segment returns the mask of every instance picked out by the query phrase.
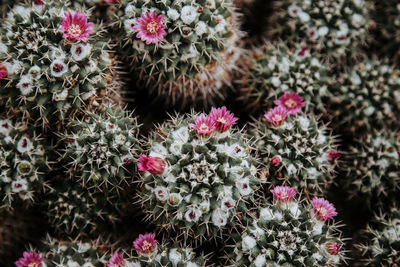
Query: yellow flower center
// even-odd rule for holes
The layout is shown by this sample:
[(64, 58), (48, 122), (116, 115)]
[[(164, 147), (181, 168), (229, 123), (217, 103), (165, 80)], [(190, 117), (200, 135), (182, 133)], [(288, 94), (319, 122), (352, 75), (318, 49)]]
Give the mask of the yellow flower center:
[(153, 19), (147, 24), (146, 28), (147, 32), (153, 35), (154, 35), (158, 34), (159, 30), (159, 26), (157, 21), (154, 19)]
[(73, 24), (68, 27), (68, 34), (73, 37), (77, 37), (81, 36), (82, 32), (82, 30), (80, 26), (81, 25)]

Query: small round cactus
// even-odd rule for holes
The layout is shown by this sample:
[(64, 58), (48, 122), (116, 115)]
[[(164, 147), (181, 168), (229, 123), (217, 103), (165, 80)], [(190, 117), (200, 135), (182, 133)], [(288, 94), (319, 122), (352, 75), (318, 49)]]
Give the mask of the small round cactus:
[(117, 106), (104, 106), (101, 110), (96, 112), (86, 111), (83, 119), (73, 121), (69, 124), (68, 131), (63, 137), (66, 145), (65, 152), (62, 157), (68, 168), (71, 179), (78, 180), (80, 184), (84, 187), (98, 191), (117, 191), (128, 186), (133, 182), (133, 177), (136, 171), (136, 159), (140, 151), (138, 136), (139, 127), (136, 119)]
[(280, 38), (294, 44), (303, 42), (305, 46), (307, 46), (329, 58), (333, 58), (336, 63), (340, 63), (344, 59), (349, 59), (360, 54), (360, 48), (367, 40), (368, 36), (368, 30), (371, 21), (369, 15), (372, 10), (372, 5), (369, 1), (359, 0), (341, 0), (335, 1), (313, 0), (285, 0), (283, 1), (276, 1), (276, 10), (271, 22), (271, 34), (276, 38)]
[(55, 186), (55, 189), (47, 194), (42, 204), (43, 208), (46, 210), (46, 214), (50, 225), (54, 228), (57, 233), (73, 236), (96, 233), (106, 226), (115, 223), (119, 218), (120, 213), (119, 211), (123, 206), (122, 200), (116, 195), (108, 193), (91, 193), (77, 184), (64, 181)]
[[(321, 124), (315, 116), (302, 113), (296, 115), (292, 115), (301, 111), (302, 101), (296, 93), (290, 94), (288, 93), (275, 102), (278, 106), (268, 111), (261, 120), (257, 121), (250, 130), (250, 134), (254, 136), (257, 149), (263, 160), (268, 178), (272, 185), (287, 183), (299, 190), (303, 191), (307, 194), (315, 194), (323, 193), (332, 182), (334, 177), (333, 172), (339, 155), (335, 143), (335, 139), (331, 134), (330, 129), (325, 125)], [(291, 104), (292, 107), (297, 106), (297, 112), (295, 109), (287, 110), (286, 102), (298, 104)]]
[(345, 258), (344, 253), (341, 249), (343, 245), (339, 234), (338, 227), (334, 224), (326, 222), (337, 214), (333, 205), (326, 200), (316, 197), (311, 201), (311, 205), (294, 199), (296, 192), (292, 187), (284, 186), (277, 186), (271, 191), (274, 195), (274, 202), (271, 204), (266, 204), (258, 208), (253, 216), (246, 216), (244, 224), (246, 225), (242, 233), (232, 235), (234, 243), (233, 248), (227, 255), (229, 266), (247, 267), (278, 266), (338, 266)]
[(213, 97), (224, 97), (223, 87), (231, 83), (233, 69), (241, 53), (239, 42), (241, 34), (238, 30), (237, 16), (230, 1), (223, 0), (189, 1), (169, 1), (122, 0), (117, 12), (114, 25), (117, 29), (117, 34), (126, 55), (131, 61), (131, 65), (143, 81), (160, 95), (167, 96), (167, 102), (192, 103), (202, 100), (206, 102), (211, 101)]
[(87, 22), (87, 16), (78, 10), (71, 10), (60, 2), (47, 1), (39, 5), (34, 3), (30, 6), (16, 6), (8, 14), (7, 18), (2, 24), (0, 44), (0, 69), (6, 70), (0, 77), (0, 99), (17, 112), (22, 112), (23, 116), (46, 126), (51, 123), (53, 125), (71, 115), (71, 113), (84, 105), (92, 102), (96, 96), (105, 94), (107, 86), (112, 84), (112, 61), (108, 52), (108, 43), (100, 39), (101, 30), (94, 30), (94, 24)]
[(303, 96), (304, 96), (308, 111), (316, 113), (322, 113), (326, 112), (325, 106), (329, 96), (329, 86), (332, 82), (329, 77), (325, 66), (315, 54), (311, 55), (308, 47), (299, 47), (299, 49), (289, 49), (284, 43), (277, 45), (266, 45), (261, 49), (255, 50), (245, 63), (248, 70), (239, 83), (243, 94), (241, 97), (251, 109), (259, 110), (272, 107), (269, 105), (287, 90), (291, 90)]
[(353, 196), (357, 195), (365, 200), (366, 205), (371, 209), (378, 207), (382, 207), (400, 201), (399, 192), (400, 182), (398, 178), (400, 177), (400, 133), (387, 130), (382, 132), (373, 131), (362, 138), (355, 141), (350, 148), (350, 152), (346, 154), (347, 172), (347, 178), (346, 180), (349, 194)]
[(223, 230), (228, 230), (235, 226), (232, 219), (239, 214), (247, 212), (246, 202), (253, 202), (254, 194), (259, 185), (259, 181), (255, 176), (257, 172), (255, 159), (250, 156), (246, 138), (241, 132), (230, 128), (237, 119), (224, 107), (219, 109), (213, 108), (210, 115), (201, 114), (187, 117), (178, 117), (158, 128), (155, 137), (149, 140), (150, 149), (149, 156), (143, 155), (139, 158), (138, 170), (143, 171), (142, 180), (144, 187), (140, 196), (142, 205), (149, 216), (160, 228), (175, 229), (186, 238), (191, 237), (190, 242), (207, 240), (221, 236)]
[(0, 118), (0, 157), (1, 161), (0, 168), (0, 208), (11, 208), (16, 201), (21, 201), (26, 204), (32, 203), (35, 197), (38, 193), (43, 191), (45, 187), (45, 176), (50, 169), (48, 160), (45, 154), (45, 149), (43, 145), (43, 141), (33, 128), (29, 128), (27, 124), (23, 122), (14, 122), (8, 119)]
[(400, 85), (400, 70), (393, 66), (387, 64), (387, 60), (379, 60), (372, 58), (350, 67), (346, 72), (339, 74), (336, 79), (337, 83), (331, 88), (332, 94), (332, 98), (330, 101), (330, 109), (333, 116), (333, 123), (338, 126), (346, 127), (348, 132), (355, 133), (360, 133), (369, 132), (373, 129), (380, 129), (397, 124), (400, 116), (400, 93), (398, 89)]
[(373, 225), (368, 225), (366, 230), (363, 232), (362, 237), (366, 240), (365, 244), (356, 245), (362, 255), (360, 261), (364, 264), (361, 266), (390, 266), (397, 267), (400, 262), (400, 211), (396, 208), (392, 208), (389, 214), (377, 216)]

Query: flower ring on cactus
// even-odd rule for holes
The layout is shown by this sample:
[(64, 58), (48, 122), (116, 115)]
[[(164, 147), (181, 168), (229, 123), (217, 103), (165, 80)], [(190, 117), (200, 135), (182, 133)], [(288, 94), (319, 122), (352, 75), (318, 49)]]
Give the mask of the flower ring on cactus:
[(340, 153), (337, 151), (329, 151), (327, 155), (327, 158), (329, 162), (333, 162), (334, 161), (340, 157)]
[(327, 219), (331, 219), (338, 214), (333, 204), (329, 203), (329, 201), (328, 201), (323, 198), (314, 197), (311, 202), (315, 214), (319, 220), (326, 221)]
[(213, 117), (212, 118), (209, 114), (208, 116), (202, 113), (198, 116), (196, 116), (194, 124), (189, 124), (190, 127), (196, 130), (197, 134), (206, 137), (208, 136), (216, 130), (216, 122)]
[(276, 127), (281, 125), (285, 120), (287, 115), (288, 115), (288, 110), (283, 106), (278, 106), (268, 111), (264, 116), (265, 119)]
[(269, 191), (274, 195), (274, 199), (280, 202), (288, 202), (292, 200), (295, 196), (296, 195), (296, 191), (293, 187), (289, 186), (277, 186), (273, 189)]
[(115, 252), (110, 259), (107, 264), (107, 267), (125, 267), (126, 265), (126, 263), (124, 259), (124, 252), (118, 253), (119, 252)]
[(158, 15), (154, 10), (151, 16), (148, 11), (135, 21), (136, 25), (132, 29), (137, 32), (137, 38), (139, 38), (143, 41), (145, 41), (147, 45), (152, 44), (156, 44), (160, 41), (164, 41), (164, 35), (166, 34), (165, 30), (165, 26), (162, 21), (164, 17), (164, 14)]
[(209, 115), (214, 122), (216, 127), (219, 132), (224, 132), (228, 130), (233, 124), (235, 124), (238, 119), (238, 118), (233, 116), (235, 115), (231, 113), (230, 112), (224, 105), (222, 108), (218, 108), (212, 107), (210, 115)]
[(275, 167), (279, 167), (281, 164), (281, 160), (282, 160), (280, 156), (274, 156), (273, 158), (272, 156), (271, 163), (271, 164), (275, 166)]
[(73, 42), (80, 42), (78, 41), (86, 42), (91, 33), (94, 33), (93, 26), (94, 24), (90, 22), (87, 22), (87, 16), (83, 13), (78, 10), (73, 13), (69, 12), (64, 13), (64, 17), (62, 20), (61, 29), (64, 31), (63, 38), (69, 40)]
[(2, 63), (4, 62), (0, 62), (0, 80), (4, 80), (8, 75), (8, 71), (6, 66)]
[(282, 106), (286, 108), (288, 114), (294, 115), (301, 112), (301, 108), (307, 106), (305, 105), (307, 104), (303, 103), (304, 97), (299, 96), (296, 92), (289, 93), (289, 91), (284, 91), (284, 93), (280, 98), (279, 100), (275, 100), (274, 103), (275, 105)]
[(327, 251), (332, 255), (338, 255), (340, 251), (341, 247), (338, 243), (334, 242), (331, 242), (327, 244)]
[(161, 174), (164, 172), (165, 164), (164, 160), (158, 157), (154, 157), (143, 155), (142, 154), (139, 158), (138, 162), (138, 167), (139, 171), (147, 171), (153, 174), (158, 175), (156, 174)]
[(23, 253), (23, 257), (19, 259), (15, 263), (16, 266), (19, 267), (42, 267), (42, 263), (44, 258), (43, 256), (41, 257), (39, 253), (26, 251), (24, 252)]
[(145, 233), (144, 235), (140, 234), (139, 236), (133, 243), (134, 248), (135, 248), (139, 255), (147, 256), (151, 256), (156, 250), (157, 246), (157, 241), (155, 238), (155, 233)]

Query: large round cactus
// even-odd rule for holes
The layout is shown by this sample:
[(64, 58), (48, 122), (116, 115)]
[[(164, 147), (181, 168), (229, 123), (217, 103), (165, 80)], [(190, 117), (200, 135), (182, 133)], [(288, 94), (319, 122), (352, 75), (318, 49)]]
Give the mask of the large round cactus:
[(254, 195), (259, 183), (256, 177), (255, 159), (250, 156), (247, 141), (242, 132), (229, 128), (237, 119), (224, 108), (213, 109), (210, 115), (201, 114), (187, 117), (178, 117), (158, 128), (156, 136), (149, 140), (150, 149), (149, 156), (142, 155), (139, 159), (139, 170), (144, 171), (142, 178), (144, 186), (140, 196), (145, 210), (158, 226), (169, 229), (176, 228), (179, 234), (191, 237), (190, 241), (215, 238), (221, 235), (221, 231), (232, 229), (235, 225), (232, 219), (239, 214), (247, 212), (246, 201), (252, 202)]

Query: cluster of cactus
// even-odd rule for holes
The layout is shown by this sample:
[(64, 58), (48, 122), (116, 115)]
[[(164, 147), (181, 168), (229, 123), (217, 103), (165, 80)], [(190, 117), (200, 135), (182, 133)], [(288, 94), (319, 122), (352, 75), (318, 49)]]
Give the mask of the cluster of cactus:
[[(4, 102), (15, 112), (22, 112), (22, 116), (41, 123), (45, 125), (62, 120), (71, 115), (75, 110), (92, 101), (98, 96), (105, 94), (106, 87), (112, 83), (112, 61), (108, 52), (108, 42), (101, 39), (101, 31), (94, 31), (92, 23), (87, 23), (87, 16), (78, 10), (72, 11), (65, 4), (58, 1), (35, 1), (30, 5), (16, 5), (8, 14), (1, 27), (0, 51), (0, 64), (7, 69), (1, 80), (0, 100)], [(75, 36), (78, 32), (82, 32), (82, 36)]]
[(259, 180), (255, 177), (257, 170), (255, 166), (256, 162), (250, 155), (246, 138), (241, 131), (229, 128), (237, 119), (224, 107), (217, 109), (213, 108), (210, 115), (200, 114), (191, 116), (175, 118), (157, 129), (154, 138), (149, 140), (149, 156), (142, 155), (139, 159), (139, 170), (144, 171), (142, 179), (144, 186), (140, 196), (141, 202), (145, 210), (158, 226), (169, 228), (174, 228), (186, 237), (191, 236), (191, 240), (215, 238), (221, 236), (221, 231), (230, 229), (234, 226), (232, 219), (238, 214), (247, 212), (246, 202), (253, 202), (254, 194), (259, 184)]
[(285, 187), (279, 186), (270, 191), (274, 194), (274, 203), (270, 204), (266, 203), (259, 206), (253, 214), (244, 218), (244, 229), (242, 233), (232, 235), (234, 243), (232, 251), (227, 256), (230, 266), (253, 266), (257, 267), (268, 266), (335, 266), (344, 260), (344, 252), (340, 250), (343, 244), (340, 238), (338, 227), (334, 224), (327, 223), (326, 220), (331, 218), (337, 214), (332, 204), (322, 198), (315, 197), (311, 202), (312, 205), (303, 203), (302, 201), (294, 199), (296, 192), (292, 187)]
[(276, 13), (271, 17), (272, 31), (271, 35), (275, 38), (280, 38), (285, 40), (290, 43), (302, 43), (306, 46), (308, 46), (322, 55), (329, 58), (334, 58), (334, 62), (340, 62), (345, 59), (353, 58), (361, 53), (361, 49), (369, 37), (368, 32), (371, 20), (369, 16), (372, 10), (372, 6), (371, 2), (362, 0), (339, 0), (335, 1), (313, 0), (284, 0), (282, 1), (276, 1)]
[(232, 72), (240, 55), (239, 39), (241, 35), (238, 29), (237, 16), (230, 1), (220, 0), (172, 1), (168, 2), (136, 0), (134, 1), (122, 0), (116, 12), (114, 25), (125, 54), (130, 60), (134, 70), (146, 84), (157, 90), (160, 95), (168, 95), (168, 102), (192, 103), (201, 100), (207, 102), (214, 96), (223, 97), (223, 86), (231, 84)]
[(42, 139), (36, 131), (23, 122), (18, 122), (3, 118), (0, 121), (0, 157), (1, 161), (0, 166), (0, 208), (11, 208), (15, 202), (21, 201), (26, 204), (33, 202), (37, 192), (43, 191), (46, 187), (45, 176), (50, 169)]
[(361, 133), (366, 130), (370, 131), (373, 129), (383, 129), (388, 126), (399, 125), (397, 120), (400, 116), (400, 93), (398, 89), (400, 85), (400, 70), (394, 66), (388, 64), (386, 60), (378, 60), (375, 58), (370, 58), (350, 67), (346, 71), (337, 75), (336, 82), (331, 88), (330, 110), (334, 118), (334, 123), (340, 126), (344, 126), (349, 129), (352, 133), (357, 132)]
[(400, 203), (399, 191), (400, 183), (399, 179), (400, 175), (400, 133), (388, 130), (383, 132), (373, 131), (355, 142), (353, 146), (349, 148), (349, 152), (346, 156), (347, 184), (350, 195), (357, 195), (362, 198), (370, 209), (375, 209), (376, 207), (390, 205), (394, 203)]
[[(295, 114), (301, 112), (301, 108), (304, 104), (301, 97), (294, 93), (289, 93), (287, 90), (280, 99), (274, 102), (279, 105), (268, 111), (261, 120), (257, 121), (250, 130), (251, 135), (254, 137), (258, 153), (259, 153), (265, 166), (265, 172), (268, 180), (273, 185), (287, 183), (299, 190), (303, 190), (307, 194), (323, 193), (333, 181), (335, 164), (339, 155), (335, 143), (335, 139), (330, 130), (327, 126), (323, 124), (313, 115), (304, 113)], [(288, 110), (289, 105), (292, 109)]]
[(301, 95), (303, 95), (307, 104), (307, 110), (317, 113), (326, 113), (326, 105), (330, 95), (329, 87), (332, 82), (328, 75), (328, 70), (315, 52), (311, 55), (308, 47), (300, 47), (297, 49), (290, 49), (283, 43), (276, 45), (266, 45), (259, 49), (254, 51), (245, 64), (248, 69), (245, 76), (241, 79), (240, 84), (243, 94), (244, 102), (250, 105), (250, 107), (258, 110), (264, 108), (270, 108), (271, 100), (276, 100), (286, 90), (292, 90)]

